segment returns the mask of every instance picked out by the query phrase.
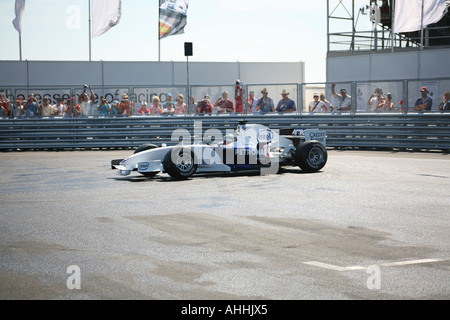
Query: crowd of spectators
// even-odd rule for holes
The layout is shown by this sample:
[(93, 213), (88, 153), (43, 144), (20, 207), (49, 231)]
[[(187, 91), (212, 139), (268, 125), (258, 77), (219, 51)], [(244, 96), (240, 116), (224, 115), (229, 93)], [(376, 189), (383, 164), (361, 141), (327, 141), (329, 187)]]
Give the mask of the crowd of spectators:
[[(96, 96), (91, 85), (85, 85), (82, 93), (76, 98), (65, 99), (57, 98), (52, 105), (50, 98), (45, 95), (41, 103), (32, 93), (25, 99), (18, 97), (13, 105), (4, 94), (0, 94), (0, 118), (11, 117), (24, 117), (28, 118), (43, 117), (82, 117), (90, 115), (97, 115), (103, 117), (120, 116), (124, 117), (136, 115), (166, 115), (189, 114), (212, 114), (235, 113), (261, 114), (270, 113), (290, 113), (299, 111), (294, 100), (289, 97), (290, 93), (286, 90), (282, 90), (281, 97), (276, 104), (266, 88), (261, 90), (259, 97), (251, 90), (246, 98), (239, 80), (236, 82), (234, 102), (230, 98), (229, 91), (223, 91), (220, 97), (213, 104), (209, 95), (205, 95), (201, 100), (196, 101), (194, 95), (187, 99), (180, 93), (173, 102), (171, 93), (164, 94), (167, 100), (162, 103), (158, 96), (154, 95), (149, 106), (146, 101), (136, 101), (140, 108), (135, 108), (135, 103), (127, 94), (119, 95), (117, 90), (114, 100), (109, 102), (103, 95), (96, 103)], [(344, 88), (336, 90), (336, 84), (332, 83), (331, 89), (335, 105), (328, 101), (323, 93), (315, 92), (307, 108), (310, 113), (318, 113), (351, 112), (352, 108), (352, 98)], [(367, 112), (380, 112), (403, 111), (402, 101), (396, 104), (391, 93), (384, 94), (382, 88), (376, 88), (367, 101)], [(433, 99), (427, 87), (421, 87), (419, 96), (414, 105), (413, 110), (417, 112), (432, 111)], [(438, 106), (438, 111), (450, 111), (450, 91), (446, 91), (442, 101)]]

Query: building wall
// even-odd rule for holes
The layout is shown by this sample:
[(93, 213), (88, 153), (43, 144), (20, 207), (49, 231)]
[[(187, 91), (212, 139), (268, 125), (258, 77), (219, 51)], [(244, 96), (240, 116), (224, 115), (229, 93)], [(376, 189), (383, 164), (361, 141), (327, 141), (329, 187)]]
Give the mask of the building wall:
[[(92, 62), (70, 61), (0, 61), (0, 69), (5, 76), (0, 77), (0, 87), (80, 87), (84, 84), (91, 84), (95, 86), (111, 87), (118, 86), (174, 86), (187, 84), (187, 62), (108, 62), (98, 61)], [(248, 84), (261, 84), (304, 83), (304, 62), (280, 63), (256, 63), (234, 62), (189, 62), (189, 85), (215, 85), (234, 84), (237, 79)]]
[(448, 49), (422, 50), (405, 52), (385, 53), (373, 53), (327, 58), (327, 82), (366, 81), (394, 80), (417, 79), (449, 78), (448, 65), (448, 61), (450, 57), (450, 49)]

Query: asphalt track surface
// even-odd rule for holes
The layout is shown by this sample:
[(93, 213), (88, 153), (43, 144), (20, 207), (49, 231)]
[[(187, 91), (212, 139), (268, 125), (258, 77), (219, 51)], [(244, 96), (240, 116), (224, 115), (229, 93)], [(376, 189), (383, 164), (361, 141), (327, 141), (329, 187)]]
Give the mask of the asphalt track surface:
[[(253, 174), (198, 176), (186, 181), (174, 181), (165, 173), (149, 179), (136, 173), (122, 178), (109, 168), (110, 160), (128, 156), (132, 151), (30, 152), (0, 153), (1, 184), (0, 202), (0, 299), (154, 299), (159, 300), (242, 299), (246, 300), (413, 299), (450, 299), (450, 155), (439, 153), (408, 153), (330, 150), (328, 163), (320, 173), (307, 174), (296, 168), (290, 168), (277, 175), (264, 176)], [(68, 289), (75, 283), (80, 283), (80, 289)], [(74, 272), (68, 266), (78, 266), (80, 273)]]

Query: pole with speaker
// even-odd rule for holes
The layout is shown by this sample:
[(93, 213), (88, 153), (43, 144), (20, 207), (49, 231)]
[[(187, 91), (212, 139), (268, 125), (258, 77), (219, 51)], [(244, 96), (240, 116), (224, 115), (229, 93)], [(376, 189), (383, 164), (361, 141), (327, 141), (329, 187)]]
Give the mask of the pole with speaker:
[[(189, 106), (189, 102), (190, 100), (191, 102), (191, 96), (189, 78), (189, 56), (193, 56), (193, 46), (192, 42), (185, 42), (184, 44), (184, 48), (185, 54), (187, 61), (187, 97), (186, 102), (187, 100), (187, 106)], [(190, 108), (189, 107), (186, 109), (190, 110)], [(189, 113), (191, 112), (189, 111), (188, 111)]]

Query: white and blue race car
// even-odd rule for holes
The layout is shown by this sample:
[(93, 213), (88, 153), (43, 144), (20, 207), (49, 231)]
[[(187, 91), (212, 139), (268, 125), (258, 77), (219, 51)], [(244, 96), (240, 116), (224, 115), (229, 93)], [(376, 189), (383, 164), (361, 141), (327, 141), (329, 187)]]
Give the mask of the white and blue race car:
[[(293, 128), (280, 131), (285, 134), (281, 135), (279, 130), (274, 130), (259, 124), (250, 124), (244, 121), (239, 123), (235, 131), (229, 132), (223, 137), (219, 130), (207, 130), (200, 141), (192, 143), (191, 139), (185, 139), (189, 143), (180, 143), (174, 146), (148, 144), (138, 147), (131, 156), (125, 159), (112, 160), (110, 168), (118, 170), (118, 174), (125, 176), (134, 171), (151, 178), (159, 173), (166, 173), (176, 180), (186, 179), (197, 173), (227, 173), (241, 171), (259, 171), (263, 174), (277, 174), (283, 166), (299, 166), (304, 172), (315, 172), (321, 170), (325, 165), (327, 161), (326, 136), (325, 132), (315, 129)], [(179, 141), (180, 136), (186, 136), (186, 130), (180, 133), (174, 132), (172, 136), (172, 141)]]

